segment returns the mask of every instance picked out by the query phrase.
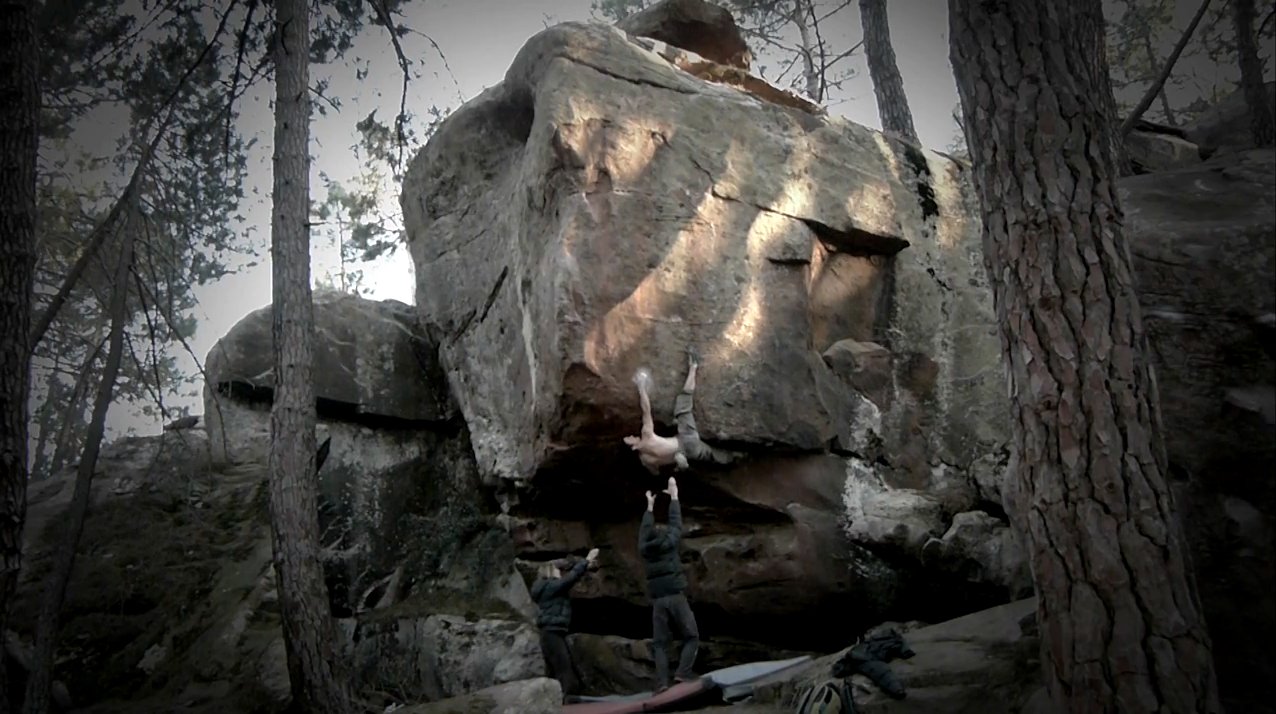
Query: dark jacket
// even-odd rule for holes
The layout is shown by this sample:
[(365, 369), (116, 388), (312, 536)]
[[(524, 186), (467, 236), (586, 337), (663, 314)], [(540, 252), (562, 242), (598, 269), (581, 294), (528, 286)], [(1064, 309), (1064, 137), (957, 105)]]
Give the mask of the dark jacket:
[(914, 656), (914, 652), (901, 635), (894, 629), (887, 630), (871, 635), (852, 647), (847, 654), (833, 665), (833, 675), (842, 678), (858, 673), (867, 676), (880, 688), (891, 697), (902, 700), (906, 695), (905, 688), (892, 671), (887, 663), (894, 659), (908, 659)]
[(544, 630), (567, 632), (571, 621), (571, 609), (570, 590), (588, 569), (589, 563), (585, 560), (581, 560), (572, 567), (564, 577), (556, 579), (538, 579), (531, 588), (530, 595), (539, 608), (537, 623), (538, 627)]
[(650, 510), (643, 514), (639, 536), (639, 551), (644, 563), (649, 597), (655, 599), (682, 593), (688, 585), (680, 561), (680, 547), (682, 524), (679, 501), (673, 500), (670, 504), (667, 528), (661, 533), (654, 528), (654, 514)]

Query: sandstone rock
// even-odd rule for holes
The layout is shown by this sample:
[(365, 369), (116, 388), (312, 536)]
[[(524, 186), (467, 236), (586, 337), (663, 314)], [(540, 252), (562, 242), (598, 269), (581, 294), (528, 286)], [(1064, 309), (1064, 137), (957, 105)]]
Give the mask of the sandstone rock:
[(890, 546), (905, 553), (918, 554), (925, 542), (944, 533), (945, 514), (943, 506), (937, 498), (925, 492), (907, 489), (893, 489), (881, 482), (869, 468), (857, 459), (851, 458), (852, 467), (846, 483), (845, 500), (846, 513), (845, 524), (847, 534), (855, 543)]
[[(1254, 148), (1250, 115), (1243, 90), (1238, 88), (1223, 100), (1205, 111), (1193, 122), (1183, 128), (1186, 138), (1199, 146), (1201, 158), (1208, 158), (1217, 153), (1229, 153)], [(1269, 105), (1276, 113), (1276, 83), (1266, 82)]]
[[(903, 636), (916, 654), (910, 659), (892, 661), (890, 666), (907, 690), (907, 697), (899, 701), (889, 697), (859, 673), (852, 677), (857, 712), (989, 714), (1016, 713), (1040, 685), (1037, 638), (1023, 635), (1017, 622), (1036, 608), (1035, 599), (1028, 599), (989, 609), (939, 624), (908, 631)], [(803, 690), (828, 677), (832, 665), (845, 651), (816, 660), (791, 674), (786, 680), (755, 688), (755, 700), (791, 708)]]
[[(864, 395), (877, 395), (886, 391), (891, 384), (893, 369), (891, 352), (877, 343), (844, 339), (832, 344), (822, 355), (825, 362), (835, 374), (847, 381)], [(883, 401), (881, 396), (876, 401)]]
[(562, 710), (562, 688), (556, 680), (541, 677), (537, 678), (500, 684), (480, 691), (436, 702), (412, 705), (394, 710), (396, 714), (559, 714)]
[[(316, 336), (314, 375), (321, 416), (337, 413), (346, 417), (414, 423), (447, 421), (452, 410), (441, 384), (432, 347), (419, 330), (411, 307), (395, 301), (376, 302), (339, 292), (317, 291), (314, 296)], [(223, 410), (225, 401), (268, 405), (274, 370), (271, 307), (256, 310), (241, 320), (211, 349), (206, 359), (205, 412), (215, 463), (242, 462), (260, 458), (260, 445), (247, 454), (226, 451), (232, 445), (242, 450), (261, 440), (259, 425), (241, 426), (242, 412)]]
[[(1126, 179), (1120, 185), (1125, 208), (1127, 231), (1160, 394), (1161, 413), (1178, 508), (1187, 528), (1201, 596), (1210, 626), (1224, 704), (1231, 711), (1262, 711), (1276, 700), (1276, 663), (1263, 651), (1276, 634), (1276, 600), (1270, 583), (1276, 580), (1276, 550), (1270, 537), (1276, 516), (1276, 441), (1264, 412), (1272, 406), (1262, 398), (1276, 381), (1276, 364), (1262, 320), (1276, 305), (1276, 152), (1269, 148), (1219, 155), (1195, 167)], [(1261, 516), (1261, 528), (1239, 529), (1229, 514), (1229, 504), (1245, 503)]]
[(652, 38), (698, 54), (711, 61), (748, 70), (751, 62), (751, 53), (731, 13), (723, 7), (698, 0), (664, 0), (621, 20), (616, 26), (633, 35)]
[(950, 527), (941, 538), (932, 538), (923, 548), (923, 557), (936, 567), (950, 570), (973, 582), (989, 582), (1005, 586), (1011, 597), (1020, 598), (1033, 594), (1033, 585), (1025, 552), (1017, 537), (1004, 520), (996, 518), (981, 510), (954, 514)]
[(377, 688), (394, 691), (409, 699), (439, 700), (477, 692), (496, 685), (542, 676), (545, 672), (535, 627), (529, 623), (481, 619), (474, 621), (451, 615), (434, 615), (419, 619), (399, 619), (360, 628), (360, 636), (353, 646), (353, 654), (364, 680)]
[(1127, 152), (1138, 173), (1147, 173), (1180, 168), (1200, 163), (1200, 148), (1195, 144), (1173, 133), (1135, 129), (1127, 136), (1125, 142)]
[(744, 69), (712, 61), (692, 52), (649, 38), (630, 35), (630, 39), (637, 45), (652, 51), (675, 67), (697, 78), (715, 83), (728, 85), (746, 92), (766, 102), (797, 109), (815, 115), (825, 115), (826, 109), (794, 91), (780, 88)]
[[(689, 76), (611, 28), (567, 23), (533, 36), (516, 58), (504, 81), (450, 115), (413, 162), (405, 184), (403, 207), (418, 283), (418, 310), (440, 345), (440, 358), (471, 434), (485, 479), (529, 479), (562, 451), (616, 443), (638, 425), (631, 375), (641, 365), (656, 375), (653, 404), (658, 422), (666, 425), (684, 371), (683, 345), (695, 342), (704, 356), (696, 417), (705, 438), (748, 445), (819, 451), (849, 432), (855, 401), (818, 355), (839, 339), (879, 340), (889, 333), (894, 353), (923, 355), (935, 365), (935, 384), (926, 405), (935, 415), (922, 443), (963, 465), (1005, 437), (994, 325), (988, 293), (964, 287), (985, 285), (971, 200), (955, 163), (840, 120), (810, 117)], [(946, 418), (957, 403), (967, 419)], [(883, 281), (892, 254), (893, 282)]]

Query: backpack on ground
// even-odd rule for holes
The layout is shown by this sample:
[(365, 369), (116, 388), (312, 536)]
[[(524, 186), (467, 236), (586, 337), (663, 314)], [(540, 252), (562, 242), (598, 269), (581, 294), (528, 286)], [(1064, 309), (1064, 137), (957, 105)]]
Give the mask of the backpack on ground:
[(799, 698), (795, 714), (852, 714), (855, 710), (851, 687), (848, 681), (844, 679), (828, 679), (817, 683), (809, 689)]

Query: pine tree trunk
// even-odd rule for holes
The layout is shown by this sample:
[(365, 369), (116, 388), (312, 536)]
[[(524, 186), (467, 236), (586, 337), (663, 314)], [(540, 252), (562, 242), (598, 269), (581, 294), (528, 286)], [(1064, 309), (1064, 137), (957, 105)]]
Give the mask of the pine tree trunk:
[(36, 412), (35, 424), (39, 431), (31, 458), (30, 481), (36, 481), (47, 477), (49, 462), (48, 448), (51, 436), (56, 430), (57, 405), (68, 395), (60, 380), (61, 360), (57, 355), (47, 381), (42, 402)]
[(919, 143), (891, 41), (885, 0), (859, 0), (865, 51), (883, 130), (899, 135), (914, 143)]
[(1253, 0), (1232, 0), (1242, 86), (1251, 117), (1253, 136), (1255, 146), (1269, 146), (1276, 142), (1276, 129), (1263, 77), (1263, 65), (1257, 51), (1254, 29), (1255, 9)]
[(309, 17), (307, 0), (279, 0), (277, 6), (276, 83), (275, 136), (272, 238), (273, 324), (275, 390), (271, 413), (270, 502), (274, 563), (279, 585), (281, 617), (294, 705), (301, 712), (343, 714), (352, 711), (349, 683), (336, 657), (336, 635), (319, 557), (318, 497), (315, 476), (316, 408), (313, 385), (313, 309), (310, 280), (309, 189), (310, 162), (308, 153), (310, 110), (308, 80)]
[(70, 397), (63, 414), (50, 465), (50, 473), (59, 473), (69, 462), (77, 444), (81, 442), (85, 425), (84, 418), (84, 408), (88, 393), (88, 386), (95, 364), (109, 337), (109, 331), (107, 336), (99, 340), (94, 350), (88, 354), (71, 391)]
[[(35, 262), (37, 119), (41, 104), (38, 80), (38, 49), (32, 1), (0, 3), (0, 561), (0, 636), (8, 625), (8, 614), (22, 563), (22, 537), (26, 514), (28, 442), (29, 334)], [(9, 691), (4, 667), (0, 665), (0, 714), (8, 711)]]
[(1013, 457), (1005, 485), (1007, 509), (1028, 547), (1037, 593), (1044, 677), (1052, 698), (1064, 712), (1219, 713), (1220, 709), (1210, 645), (1181, 528), (1167, 482), (1157, 393), (1123, 230), (1109, 137), (1113, 131), (1103, 96), (1110, 98), (1103, 48), (1091, 24), (1100, 13), (1099, 0), (950, 0), (951, 58), (962, 104), (983, 222), (983, 243), (1010, 388)]
[(134, 245), (134, 226), (126, 226), (113, 283), (114, 287), (110, 303), (111, 329), (106, 362), (95, 397), (92, 415), (77, 473), (71, 502), (63, 521), (64, 537), (55, 554), (52, 569), (45, 582), (38, 616), (35, 641), (24, 700), (23, 711), (27, 714), (45, 714), (49, 711), (54, 655), (60, 623), (59, 615), (76, 558), (76, 553), (91, 500), (92, 482), (104, 435), (106, 417), (111, 404), (124, 350), (124, 333), (128, 319), (128, 276), (132, 266)]

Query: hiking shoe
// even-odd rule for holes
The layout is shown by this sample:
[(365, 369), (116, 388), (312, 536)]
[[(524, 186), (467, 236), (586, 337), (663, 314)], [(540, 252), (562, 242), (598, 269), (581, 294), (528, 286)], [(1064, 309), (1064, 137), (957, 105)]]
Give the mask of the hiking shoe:
[(674, 679), (675, 683), (685, 683), (697, 681), (700, 676), (694, 675), (675, 675)]

